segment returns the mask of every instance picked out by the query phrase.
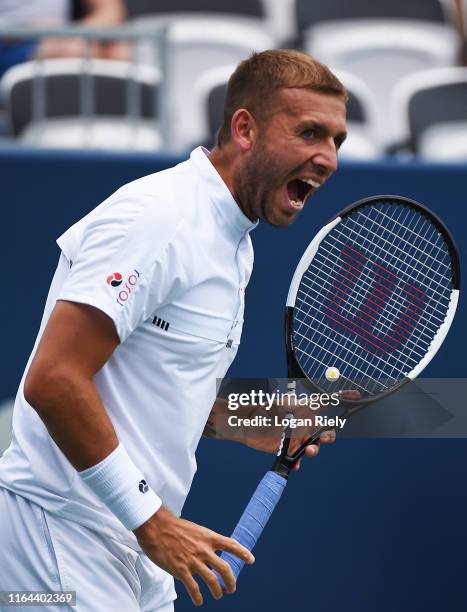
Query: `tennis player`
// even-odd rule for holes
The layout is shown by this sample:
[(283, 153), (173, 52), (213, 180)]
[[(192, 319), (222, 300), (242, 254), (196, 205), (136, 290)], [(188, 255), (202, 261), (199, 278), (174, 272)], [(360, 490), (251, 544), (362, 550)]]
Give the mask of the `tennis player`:
[[(186, 162), (124, 186), (59, 237), (60, 259), (49, 292), (38, 337), (19, 388), (14, 410), (12, 443), (0, 462), (0, 590), (77, 591), (78, 610), (172, 611), (175, 595), (173, 576), (183, 581), (195, 605), (203, 602), (195, 574), (206, 583), (215, 599), (223, 595), (211, 566), (221, 574), (230, 592), (235, 591), (235, 581), (228, 565), (215, 552), (228, 550), (251, 564), (253, 556), (237, 542), (179, 517), (196, 469), (195, 451), (209, 416), (212, 436), (216, 414), (226, 410), (226, 402), (216, 401), (216, 378), (222, 378), (235, 357), (241, 336), (245, 290), (252, 269), (253, 255), (250, 233), (260, 220), (282, 227), (290, 225), (308, 200), (337, 168), (337, 152), (345, 137), (346, 91), (329, 70), (305, 54), (293, 51), (266, 51), (241, 62), (229, 82), (223, 123), (213, 152), (197, 147)], [(310, 446), (309, 457), (318, 451)]]

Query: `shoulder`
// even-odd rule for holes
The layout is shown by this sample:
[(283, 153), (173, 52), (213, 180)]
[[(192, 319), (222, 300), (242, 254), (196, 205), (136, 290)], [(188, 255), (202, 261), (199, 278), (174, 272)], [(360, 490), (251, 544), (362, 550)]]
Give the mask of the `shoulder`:
[(189, 196), (192, 188), (196, 187), (199, 180), (199, 175), (195, 172), (190, 160), (187, 160), (176, 165), (176, 166), (142, 177), (124, 185), (117, 190), (111, 197), (119, 199), (123, 197), (151, 196), (156, 199), (161, 199), (181, 201), (183, 195)]
[(118, 247), (123, 242), (132, 243), (135, 249), (149, 249), (156, 256), (163, 251), (176, 235), (186, 234), (196, 220), (197, 210), (193, 204), (197, 181), (196, 175), (188, 162), (184, 162), (172, 168), (143, 177), (124, 185), (61, 236), (57, 242), (69, 259), (73, 259), (83, 242), (98, 244), (104, 248)]
[(124, 185), (113, 194), (110, 199), (108, 214), (117, 216), (121, 215), (129, 221), (139, 218), (141, 223), (148, 223), (152, 226), (156, 225), (165, 231), (177, 228), (185, 219), (188, 223), (196, 213), (194, 203), (199, 177), (193, 170), (192, 165), (188, 162), (183, 162), (172, 168), (148, 175)]

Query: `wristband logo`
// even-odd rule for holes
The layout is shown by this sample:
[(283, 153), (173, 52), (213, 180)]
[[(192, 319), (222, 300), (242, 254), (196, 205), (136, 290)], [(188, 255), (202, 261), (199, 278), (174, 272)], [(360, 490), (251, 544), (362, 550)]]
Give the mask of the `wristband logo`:
[(139, 483), (138, 487), (140, 492), (144, 494), (148, 492), (149, 488), (149, 486), (147, 482), (143, 479), (139, 482)]
[(123, 278), (121, 274), (119, 272), (115, 272), (107, 277), (106, 282), (113, 287), (118, 287), (123, 282)]

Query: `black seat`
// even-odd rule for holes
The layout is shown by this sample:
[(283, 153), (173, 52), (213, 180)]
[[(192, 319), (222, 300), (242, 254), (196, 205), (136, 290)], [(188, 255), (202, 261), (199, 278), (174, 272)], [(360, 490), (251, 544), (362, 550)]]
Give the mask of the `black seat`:
[[(5, 98), (9, 127), (12, 135), (17, 136), (33, 121), (39, 117), (34, 115), (33, 105), (38, 89), (38, 79), (42, 73), (43, 89), (45, 95), (42, 119), (77, 116), (88, 113), (94, 116), (124, 116), (132, 113), (129, 108), (130, 89), (134, 88), (139, 108), (135, 109), (138, 117), (149, 119), (157, 117), (157, 95), (158, 71), (152, 68), (144, 68), (149, 77), (144, 78), (140, 76), (133, 78), (129, 72), (130, 67), (121, 62), (115, 62), (108, 60), (93, 60), (90, 77), (84, 77), (80, 71), (80, 60), (48, 60), (42, 63), (42, 71), (35, 61), (13, 67), (2, 79), (2, 93)], [(82, 88), (90, 85), (94, 93), (86, 104), (88, 108), (82, 108)], [(89, 79), (86, 85), (85, 78)]]
[[(465, 137), (465, 129), (467, 125), (467, 68), (454, 66), (427, 70), (406, 77), (399, 82), (394, 90), (391, 103), (393, 120), (397, 135), (397, 139), (391, 149), (393, 153), (404, 153), (409, 152), (422, 153), (421, 149), (426, 146), (425, 138), (428, 132), (435, 132), (437, 138), (430, 136), (430, 141), (436, 148), (436, 138), (442, 139), (445, 146), (449, 146), (449, 138), (453, 138), (457, 141)], [(459, 131), (456, 135), (456, 125), (460, 126)]]
[(372, 18), (413, 19), (440, 22), (447, 21), (439, 0), (327, 0), (321, 3), (308, 0), (296, 0), (296, 15), (298, 31), (302, 32), (310, 26), (322, 21), (352, 19)]
[(125, 0), (129, 19), (142, 15), (166, 13), (203, 13), (236, 14), (244, 16), (259, 17), (264, 17), (265, 14), (261, 0), (196, 0), (196, 3), (191, 0)]
[(426, 129), (436, 124), (458, 121), (467, 121), (467, 80), (460, 82), (455, 82), (444, 84), (434, 85), (429, 88), (423, 89), (414, 93), (408, 104), (408, 111), (411, 143), (415, 151), (418, 152), (418, 144), (421, 136)]

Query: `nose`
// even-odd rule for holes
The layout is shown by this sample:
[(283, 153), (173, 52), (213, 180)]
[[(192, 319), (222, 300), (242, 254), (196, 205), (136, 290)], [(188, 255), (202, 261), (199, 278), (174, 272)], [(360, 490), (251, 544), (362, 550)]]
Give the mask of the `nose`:
[(336, 145), (333, 138), (330, 136), (321, 140), (317, 148), (314, 152), (313, 159), (314, 166), (319, 166), (326, 175), (327, 176), (334, 172), (338, 166)]

